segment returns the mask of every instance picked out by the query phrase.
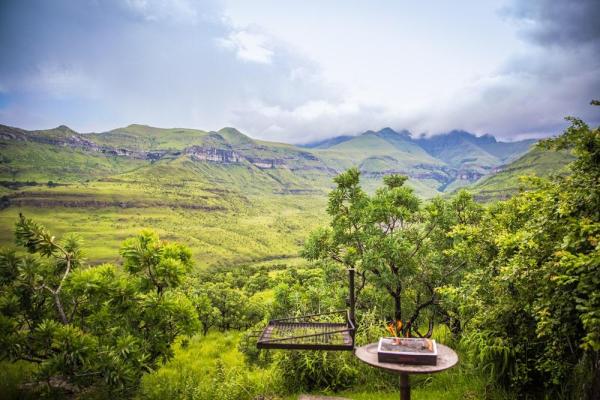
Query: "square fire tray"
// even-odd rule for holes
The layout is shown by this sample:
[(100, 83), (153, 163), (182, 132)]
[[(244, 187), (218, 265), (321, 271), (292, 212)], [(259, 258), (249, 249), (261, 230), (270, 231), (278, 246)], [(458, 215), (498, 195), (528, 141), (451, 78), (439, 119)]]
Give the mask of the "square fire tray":
[(404, 338), (387, 337), (380, 338), (377, 351), (378, 355), (378, 361), (383, 362), (403, 364), (424, 365), (437, 365), (437, 346), (435, 340), (423, 338)]

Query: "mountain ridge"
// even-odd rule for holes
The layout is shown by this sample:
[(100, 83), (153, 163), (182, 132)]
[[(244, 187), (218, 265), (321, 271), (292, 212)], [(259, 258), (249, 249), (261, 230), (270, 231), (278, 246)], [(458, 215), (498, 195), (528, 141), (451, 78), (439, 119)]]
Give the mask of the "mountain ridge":
[[(79, 152), (75, 158), (90, 156), (94, 163), (107, 165), (106, 172), (124, 173), (129, 160), (153, 163), (168, 163), (181, 158), (196, 162), (249, 168), (266, 179), (278, 182), (279, 191), (312, 189), (327, 189), (334, 175), (354, 165), (361, 170), (367, 189), (374, 189), (384, 174), (399, 173), (409, 176), (409, 181), (421, 196), (427, 197), (472, 183), (509, 161), (525, 153), (533, 141), (501, 142), (490, 135), (478, 137), (466, 131), (453, 131), (445, 135), (414, 139), (408, 130), (396, 131), (388, 127), (375, 131), (370, 130), (356, 136), (347, 136), (329, 139), (314, 147), (264, 141), (251, 138), (233, 127), (225, 127), (216, 131), (182, 128), (158, 128), (140, 124), (132, 124), (125, 127), (97, 133), (79, 133), (64, 125), (51, 129), (31, 131), (0, 125), (0, 136), (4, 148), (13, 148), (25, 156), (27, 152), (26, 143), (32, 142), (42, 146), (53, 146), (54, 152), (59, 148)], [(10, 170), (14, 177), (19, 174), (19, 167), (9, 166), (9, 158), (0, 167), (0, 175), (6, 177)], [(60, 168), (45, 168), (49, 180), (61, 181)], [(120, 162), (124, 170), (114, 167)], [(37, 149), (48, 153), (49, 148)], [(78, 169), (74, 163), (72, 169)]]

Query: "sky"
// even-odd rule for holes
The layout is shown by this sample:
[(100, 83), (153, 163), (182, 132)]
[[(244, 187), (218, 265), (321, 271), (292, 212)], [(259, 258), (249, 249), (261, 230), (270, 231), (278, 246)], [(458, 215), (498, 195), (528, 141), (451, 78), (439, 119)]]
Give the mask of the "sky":
[(105, 131), (135, 123), (161, 127), (180, 127), (214, 130), (230, 125), (255, 138), (294, 143), (300, 143), (387, 127), (410, 130), (414, 135), (433, 135), (459, 129), (509, 140), (556, 135), (566, 126), (565, 115), (578, 116), (593, 126), (600, 125), (600, 108), (589, 106), (590, 100), (600, 98), (600, 0), (432, 0), (419, 2), (399, 0), (307, 0), (299, 1), (259, 0), (0, 0), (0, 123), (27, 129), (45, 129), (64, 124), (80, 132)]

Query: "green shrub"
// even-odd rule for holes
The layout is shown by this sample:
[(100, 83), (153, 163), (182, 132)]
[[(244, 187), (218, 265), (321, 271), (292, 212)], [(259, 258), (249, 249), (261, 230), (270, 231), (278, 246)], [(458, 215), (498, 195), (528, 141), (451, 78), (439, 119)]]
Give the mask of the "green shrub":
[(261, 396), (272, 397), (281, 392), (282, 388), (276, 371), (272, 368), (262, 369), (249, 366), (245, 364), (243, 355), (238, 351), (239, 333), (227, 332), (223, 333), (211, 332), (202, 337), (196, 336), (184, 347), (180, 345), (176, 346), (174, 358), (159, 369), (143, 377), (141, 386), (137, 398), (151, 400), (185, 399), (196, 400), (223, 399), (249, 400), (255, 399)]
[(356, 360), (351, 352), (304, 351), (282, 351), (277, 354), (276, 359), (276, 364), (284, 386), (288, 392), (323, 390), (337, 391), (348, 388), (355, 384), (358, 376), (358, 370)]

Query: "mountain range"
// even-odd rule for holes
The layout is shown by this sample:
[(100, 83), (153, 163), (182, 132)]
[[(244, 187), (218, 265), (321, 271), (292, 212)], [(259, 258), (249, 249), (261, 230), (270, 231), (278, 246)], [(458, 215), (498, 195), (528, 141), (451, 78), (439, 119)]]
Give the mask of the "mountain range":
[[(502, 142), (489, 135), (479, 136), (463, 131), (454, 131), (441, 135), (414, 139), (408, 131), (395, 131), (390, 128), (367, 132), (354, 136), (341, 136), (302, 146), (255, 140), (232, 128), (224, 128), (218, 131), (207, 131), (188, 129), (166, 129), (135, 125), (100, 133), (78, 133), (63, 125), (49, 130), (28, 131), (0, 125), (0, 143), (3, 155), (0, 161), (0, 180), (65, 181), (103, 178), (145, 169), (188, 164), (192, 170), (207, 169), (223, 173), (247, 175), (249, 185), (256, 189), (266, 188), (280, 192), (314, 190), (329, 187), (332, 176), (354, 165), (360, 168), (366, 188), (374, 188), (383, 175), (397, 172), (409, 176), (409, 182), (421, 196), (428, 197), (473, 183), (526, 153), (535, 141)], [(218, 174), (207, 174), (206, 180), (218, 182)]]

